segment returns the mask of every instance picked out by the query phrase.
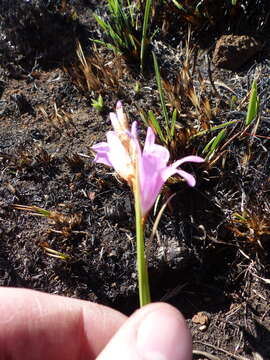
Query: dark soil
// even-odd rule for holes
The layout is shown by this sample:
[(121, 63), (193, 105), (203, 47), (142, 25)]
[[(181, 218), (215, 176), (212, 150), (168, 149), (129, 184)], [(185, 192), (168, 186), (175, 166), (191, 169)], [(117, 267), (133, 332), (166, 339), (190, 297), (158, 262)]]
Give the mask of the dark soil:
[[(130, 189), (112, 170), (94, 163), (90, 146), (104, 140), (106, 131), (110, 129), (109, 111), (113, 111), (117, 100), (121, 99), (131, 120), (137, 119), (144, 139), (145, 127), (139, 115), (139, 110), (152, 110), (161, 117), (160, 100), (149, 53), (145, 74), (139, 74), (136, 64), (126, 63), (125, 59), (100, 46), (95, 50), (88, 38), (103, 38), (93, 18), (93, 12), (106, 13), (105, 1), (75, 1), (63, 8), (59, 4), (48, 10), (43, 1), (14, 1), (14, 7), (7, 1), (1, 0), (0, 74), (0, 286), (25, 287), (51, 293), (93, 301), (108, 305), (130, 315), (138, 306), (133, 199)], [(164, 188), (162, 202), (172, 193), (176, 194), (161, 219), (157, 235), (152, 243), (148, 242), (155, 218), (154, 213), (150, 216), (146, 229), (146, 246), (149, 263), (152, 301), (168, 301), (181, 310), (185, 316), (192, 331), (194, 342), (194, 359), (270, 359), (270, 255), (270, 197), (270, 161), (269, 150), (270, 96), (269, 21), (258, 30), (262, 49), (235, 71), (221, 69), (213, 65), (211, 58), (217, 40), (224, 34), (253, 35), (252, 30), (258, 25), (251, 16), (252, 22), (239, 22), (237, 29), (200, 24), (192, 30), (192, 44), (197, 61), (192, 74), (194, 88), (200, 93), (202, 100), (208, 99), (212, 110), (211, 126), (233, 120), (245, 120), (248, 99), (247, 95), (253, 79), (257, 78), (260, 101), (260, 119), (255, 133), (253, 127), (244, 131), (238, 123), (229, 129), (227, 139), (234, 138), (212, 160), (202, 166), (187, 167), (197, 178), (197, 188), (191, 189), (178, 179), (169, 182)], [(166, 32), (159, 31), (151, 44), (158, 58), (162, 73), (168, 84), (172, 83), (183, 66), (188, 28), (187, 23), (175, 30), (173, 21)], [(178, 143), (172, 156), (176, 158), (197, 152), (200, 156), (212, 133), (186, 142), (184, 129), (203, 128), (204, 112), (197, 111), (187, 98), (182, 97), (181, 110), (178, 120)], [(81, 43), (85, 54), (102, 67), (94, 72), (97, 82), (87, 91), (76, 55), (77, 40)], [(19, 209), (17, 205), (42, 208), (52, 212), (50, 218), (34, 215), (34, 209)], [(269, 9), (257, 1), (254, 10), (261, 24)], [(100, 94), (104, 97), (104, 106), (100, 114), (90, 104)], [(59, 251), (66, 259), (50, 257), (47, 249)], [(234, 213), (246, 214), (247, 222), (235, 221)], [(18, 16), (21, 20), (17, 29), (11, 29)], [(232, 106), (232, 95), (236, 95), (236, 105)], [(172, 97), (167, 93), (168, 103), (172, 103)], [(207, 31), (212, 33), (205, 42)], [(140, 90), (135, 89), (139, 82)]]

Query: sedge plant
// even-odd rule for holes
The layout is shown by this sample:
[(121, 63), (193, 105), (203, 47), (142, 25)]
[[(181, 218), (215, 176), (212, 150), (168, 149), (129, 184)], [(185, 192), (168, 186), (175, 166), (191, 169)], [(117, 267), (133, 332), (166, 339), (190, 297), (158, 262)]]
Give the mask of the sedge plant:
[[(192, 137), (197, 137), (219, 130), (219, 132), (214, 136), (211, 139), (205, 146), (202, 152), (208, 160), (212, 159), (217, 152), (220, 147), (220, 145), (226, 138), (227, 133), (229, 127), (238, 123), (243, 123), (241, 120), (234, 120), (212, 127), (208, 130), (204, 130), (197, 133)], [(226, 140), (225, 144), (227, 145), (236, 137), (240, 137), (242, 133), (245, 133), (246, 131), (254, 121), (258, 115), (259, 99), (257, 91), (257, 84), (256, 80), (253, 80), (250, 92), (246, 116), (244, 121), (244, 130), (234, 134), (231, 138)], [(223, 147), (220, 148), (223, 150)]]
[[(48, 210), (35, 206), (31, 206), (15, 204), (13, 207), (14, 209), (26, 211), (30, 212), (31, 215), (36, 216), (47, 218), (49, 222), (59, 226), (61, 229), (60, 231), (52, 229), (51, 228), (51, 232), (59, 233), (67, 237), (73, 232), (73, 228), (77, 226), (81, 221), (81, 217), (75, 214), (70, 216), (54, 211)], [(44, 251), (46, 255), (59, 259), (63, 261), (68, 261), (72, 258), (69, 254), (52, 249), (47, 242), (40, 241), (39, 245)]]
[(113, 131), (107, 131), (107, 142), (102, 142), (92, 146), (92, 150), (96, 153), (95, 162), (104, 164), (113, 168), (129, 185), (133, 192), (135, 203), (136, 233), (137, 266), (138, 276), (138, 282), (140, 306), (143, 306), (150, 302), (150, 291), (148, 274), (147, 261), (145, 254), (144, 237), (144, 228), (148, 215), (156, 200), (164, 184), (170, 176), (177, 174), (184, 178), (189, 186), (195, 186), (196, 182), (195, 178), (190, 174), (179, 168), (180, 165), (187, 162), (201, 163), (205, 160), (198, 156), (187, 156), (168, 165), (170, 154), (167, 148), (155, 143), (155, 135), (152, 128), (148, 126), (144, 147), (142, 150), (139, 142), (137, 128), (137, 121), (133, 122), (130, 129), (128, 122), (127, 117), (119, 100), (116, 107), (116, 113), (110, 113), (110, 117), (113, 129)]
[[(151, 36), (148, 35), (152, 0), (146, 0), (145, 4), (142, 25), (138, 16), (129, 0), (107, 0), (109, 13), (109, 21), (106, 21), (96, 14), (94, 16), (96, 20), (109, 40), (108, 42), (94, 40), (97, 42), (101, 43), (115, 52), (123, 54), (128, 59), (139, 61), (141, 72), (143, 70), (145, 54), (151, 40)], [(125, 4), (127, 9), (125, 11)]]

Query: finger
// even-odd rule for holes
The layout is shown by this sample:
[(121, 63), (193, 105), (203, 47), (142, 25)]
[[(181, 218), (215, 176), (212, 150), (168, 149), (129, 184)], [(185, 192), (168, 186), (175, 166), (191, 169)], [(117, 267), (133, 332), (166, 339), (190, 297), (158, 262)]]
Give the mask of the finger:
[(167, 304), (163, 303), (155, 303), (142, 308), (133, 314), (123, 325), (111, 340), (100, 355), (97, 360), (109, 360), (113, 359), (124, 360), (189, 360), (192, 358), (192, 346), (191, 335), (187, 327), (184, 319), (178, 310)]
[(56, 359), (66, 360), (95, 359), (100, 352), (126, 319), (124, 315), (114, 310), (104, 306), (84, 301), (46, 294), (39, 292), (30, 290), (13, 288), (0, 288), (0, 359), (11, 359), (15, 360), (24, 358), (29, 360)]

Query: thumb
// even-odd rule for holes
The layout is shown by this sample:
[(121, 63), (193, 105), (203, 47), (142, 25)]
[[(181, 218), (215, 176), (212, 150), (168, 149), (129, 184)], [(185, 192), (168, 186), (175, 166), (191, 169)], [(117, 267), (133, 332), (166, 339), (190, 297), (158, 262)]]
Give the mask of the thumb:
[(192, 356), (192, 344), (191, 335), (186, 325), (184, 318), (178, 310), (168, 304), (162, 303), (152, 303), (136, 311), (124, 324), (117, 332), (97, 358), (97, 360), (109, 360), (113, 359), (124, 360), (191, 360)]

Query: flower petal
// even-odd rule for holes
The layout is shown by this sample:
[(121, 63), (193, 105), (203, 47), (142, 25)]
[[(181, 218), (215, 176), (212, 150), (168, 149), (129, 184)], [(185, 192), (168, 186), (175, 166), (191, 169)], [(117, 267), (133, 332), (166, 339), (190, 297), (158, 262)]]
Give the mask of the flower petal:
[(135, 122), (132, 122), (131, 129), (131, 134), (133, 138), (134, 136), (134, 139), (137, 139), (137, 121), (133, 121)]
[(150, 151), (152, 146), (155, 142), (155, 135), (151, 127), (148, 127), (147, 131), (146, 140), (145, 138), (144, 152), (146, 152), (146, 153)]
[(205, 159), (202, 159), (204, 158), (198, 156), (190, 155), (191, 156), (187, 156), (180, 159), (176, 161), (172, 164), (174, 167), (178, 167), (182, 164), (186, 162), (190, 162), (201, 163), (205, 161)]
[(112, 166), (119, 175), (126, 180), (129, 180), (129, 178), (134, 172), (132, 160), (129, 155), (129, 154), (123, 145), (118, 137), (115, 132), (110, 131), (108, 132), (107, 133), (107, 139), (110, 150), (108, 154), (109, 161), (111, 162)]
[(127, 181), (134, 190), (134, 181), (136, 177), (136, 164), (139, 164), (139, 177), (142, 207), (142, 215), (145, 217), (153, 205), (163, 185), (170, 176), (177, 174), (184, 178), (189, 186), (195, 186), (196, 182), (194, 176), (183, 170), (178, 168), (182, 163), (189, 162), (201, 163), (205, 160), (198, 156), (188, 156), (176, 161), (172, 165), (167, 166), (170, 156), (169, 150), (165, 147), (155, 143), (155, 134), (151, 127), (148, 127), (143, 152), (141, 150), (137, 135), (137, 122), (133, 122), (130, 130), (129, 128), (127, 118), (123, 110), (122, 102), (118, 101), (116, 107), (116, 113), (110, 113), (110, 117), (114, 131), (107, 132), (107, 143), (103, 142), (95, 145), (92, 148), (96, 153), (95, 161), (113, 167), (118, 174)]
[(157, 168), (162, 168), (166, 166), (169, 160), (170, 154), (167, 148), (164, 147), (155, 143), (155, 135), (151, 127), (148, 127), (147, 132), (145, 143), (143, 151), (143, 155), (144, 157), (149, 156), (157, 158), (156, 165)]
[(109, 113), (111, 114), (109, 114), (112, 126), (115, 131), (118, 131), (119, 127), (117, 115), (115, 113), (111, 112)]
[(122, 132), (129, 131), (129, 127), (126, 115), (124, 112), (123, 107), (121, 101), (118, 101), (116, 105), (116, 113), (111, 112), (110, 115), (111, 122), (114, 130), (118, 134)]
[(119, 122), (121, 122), (124, 118), (125, 120), (125, 114), (123, 109), (122, 102), (119, 100), (118, 99), (116, 106), (116, 114)]
[(176, 161), (172, 164), (163, 170), (162, 177), (164, 181), (164, 182), (171, 176), (175, 174), (178, 174), (185, 179), (189, 186), (194, 187), (196, 184), (196, 180), (194, 176), (183, 170), (179, 169), (177, 169), (177, 167), (186, 162), (195, 162), (199, 163), (204, 162), (204, 159), (198, 156), (196, 156), (190, 155), (192, 156), (187, 156), (183, 158)]
[[(165, 181), (162, 177), (162, 170), (167, 167), (167, 163), (169, 155), (167, 149), (161, 146), (152, 143), (151, 146), (146, 146), (143, 151), (140, 162), (140, 170), (139, 168), (140, 180), (141, 193), (142, 211), (144, 217), (146, 215), (153, 205)], [(150, 142), (148, 145), (152, 142), (150, 138)]]
[(91, 147), (96, 153), (96, 155), (94, 161), (98, 163), (101, 163), (108, 166), (112, 166), (112, 163), (110, 162), (108, 154), (109, 154), (110, 149), (107, 143), (106, 142), (102, 142), (96, 144)]
[(142, 215), (146, 217), (146, 215), (153, 205), (164, 183), (163, 179), (162, 179), (157, 157), (146, 156), (142, 156), (140, 163), (140, 169), (139, 173), (140, 177), (141, 199), (142, 211)]
[(178, 170), (175, 172), (181, 176), (181, 177), (185, 179), (187, 183), (190, 187), (194, 187), (196, 184), (196, 180), (194, 176), (183, 170)]

